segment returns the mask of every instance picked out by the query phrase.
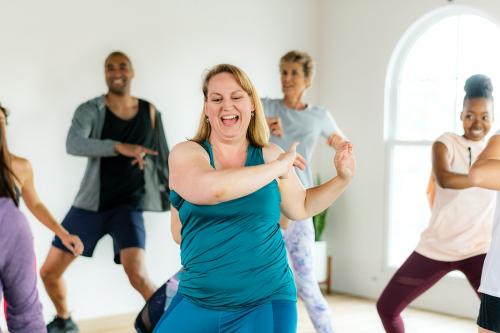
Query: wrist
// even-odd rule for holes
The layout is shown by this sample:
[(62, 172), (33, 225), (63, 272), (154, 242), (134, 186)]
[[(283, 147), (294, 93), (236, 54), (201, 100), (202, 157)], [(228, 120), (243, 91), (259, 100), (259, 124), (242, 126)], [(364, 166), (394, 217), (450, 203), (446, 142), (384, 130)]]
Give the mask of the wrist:
[(282, 178), (287, 175), (285, 174), (287, 170), (286, 169), (286, 163), (282, 160), (281, 160), (278, 159), (272, 162), (271, 161), (272, 168), (273, 166), (274, 173), (276, 173), (276, 177)]
[(332, 147), (336, 147), (341, 139), (341, 137), (336, 134), (333, 134), (330, 139), (330, 144)]
[(347, 184), (348, 183), (352, 180), (353, 176), (352, 173), (347, 174), (339, 173), (337, 175), (338, 180)]
[(64, 237), (69, 235), (69, 233), (66, 229), (62, 228), (56, 232), (56, 234), (60, 239), (64, 238)]
[(114, 145), (114, 150), (117, 154), (121, 154), (120, 150), (122, 146), (122, 143), (118, 142)]

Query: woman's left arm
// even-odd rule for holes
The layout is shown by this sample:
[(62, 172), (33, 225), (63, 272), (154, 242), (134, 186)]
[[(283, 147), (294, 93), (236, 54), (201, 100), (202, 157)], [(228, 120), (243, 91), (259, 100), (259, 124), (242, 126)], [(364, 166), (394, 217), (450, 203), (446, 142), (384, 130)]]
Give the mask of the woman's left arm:
[(481, 153), (476, 161), (472, 166), (469, 171), (468, 177), (473, 187), (480, 187), (500, 191), (500, 135), (494, 135), (489, 141), (485, 149)]
[(21, 191), (21, 195), (26, 206), (33, 215), (44, 225), (56, 234), (67, 248), (75, 255), (80, 255), (83, 251), (83, 245), (79, 237), (71, 234), (61, 225), (56, 220), (47, 208), (41, 201), (37, 193), (34, 185), (33, 172), (29, 161), (25, 160), (22, 171), (25, 175), (24, 179), (26, 179), (22, 185)]
[(279, 185), (281, 196), (281, 208), (283, 213), (292, 220), (302, 220), (315, 215), (326, 209), (345, 191), (355, 172), (355, 161), (350, 143), (347, 143), (336, 152), (334, 163), (337, 170), (337, 176), (323, 184), (306, 190), (301, 183), (293, 169), (289, 173), (288, 178), (279, 180)]

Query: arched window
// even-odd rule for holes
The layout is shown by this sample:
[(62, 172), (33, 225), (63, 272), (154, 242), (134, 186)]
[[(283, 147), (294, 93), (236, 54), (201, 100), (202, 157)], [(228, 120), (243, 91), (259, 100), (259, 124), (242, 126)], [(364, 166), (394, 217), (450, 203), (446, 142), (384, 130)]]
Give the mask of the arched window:
[(385, 134), (388, 170), (387, 175), (387, 265), (391, 267), (399, 266), (415, 247), (422, 231), (427, 226), (430, 216), (430, 210), (426, 195), (426, 190), (431, 172), (431, 145), (438, 136), (447, 131), (463, 133), (462, 124), (459, 118), (462, 107), (464, 92), (463, 87), (466, 79), (473, 74), (486, 74), (492, 79), (496, 104), (500, 101), (500, 29), (494, 21), (468, 7), (451, 5), (427, 15), (413, 25), (399, 43), (392, 57), (386, 80), (386, 127)]

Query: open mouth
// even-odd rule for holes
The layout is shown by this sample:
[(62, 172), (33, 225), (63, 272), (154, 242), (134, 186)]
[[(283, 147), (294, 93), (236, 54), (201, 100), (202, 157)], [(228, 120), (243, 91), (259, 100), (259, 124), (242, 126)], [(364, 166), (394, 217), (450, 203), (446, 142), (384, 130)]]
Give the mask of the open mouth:
[(231, 126), (235, 125), (238, 121), (239, 120), (239, 116), (237, 115), (225, 115), (220, 118), (222, 122), (225, 126)]
[(114, 85), (123, 85), (125, 83), (123, 79), (114, 79), (110, 82)]
[(483, 134), (483, 129), (471, 129), (471, 133), (475, 136), (478, 136)]

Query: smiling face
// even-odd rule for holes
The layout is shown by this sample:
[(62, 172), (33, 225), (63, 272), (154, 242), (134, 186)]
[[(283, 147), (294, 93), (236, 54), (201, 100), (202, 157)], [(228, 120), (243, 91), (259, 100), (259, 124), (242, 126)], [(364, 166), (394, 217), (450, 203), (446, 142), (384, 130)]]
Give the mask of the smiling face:
[(210, 124), (211, 130), (211, 136), (216, 136), (217, 140), (228, 141), (232, 141), (240, 139), (245, 139), (253, 112), (255, 108), (251, 99), (247, 92), (239, 85), (232, 74), (223, 72), (215, 75), (208, 80), (207, 91), (207, 95), (204, 107), (204, 112)]
[(463, 110), (461, 114), (461, 118), (463, 122), (464, 133), (464, 137), (470, 140), (477, 141), (482, 140), (489, 131), (493, 120), (493, 102), (486, 98), (474, 98), (465, 100)]
[(130, 91), (130, 85), (131, 81), (134, 76), (134, 72), (131, 65), (130, 60), (125, 55), (121, 54), (112, 54), (106, 59), (105, 66), (105, 77), (106, 83), (110, 92), (117, 95), (124, 95)]
[(304, 73), (303, 67), (300, 63), (294, 62), (285, 62), (280, 65), (281, 81), (282, 91), (285, 96), (299, 96), (303, 94), (305, 90), (309, 87), (310, 83), (310, 78), (306, 77)]

